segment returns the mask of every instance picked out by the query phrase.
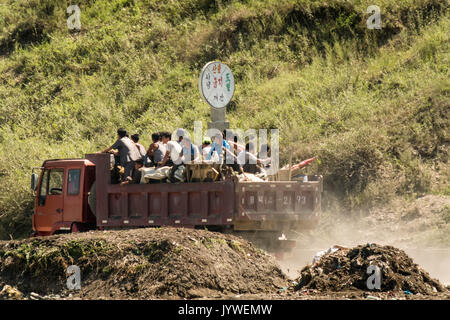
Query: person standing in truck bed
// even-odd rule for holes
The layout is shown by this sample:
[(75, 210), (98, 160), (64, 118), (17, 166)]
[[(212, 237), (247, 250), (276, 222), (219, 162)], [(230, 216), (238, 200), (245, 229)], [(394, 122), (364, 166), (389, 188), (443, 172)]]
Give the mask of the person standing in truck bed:
[(122, 177), (123, 182), (130, 174), (134, 166), (134, 162), (139, 159), (141, 159), (141, 156), (136, 146), (132, 140), (127, 137), (127, 133), (125, 129), (120, 128), (117, 132), (118, 138), (116, 142), (111, 146), (100, 152), (103, 153), (107, 153), (113, 149), (117, 149), (118, 151), (121, 166), (124, 167), (124, 173)]

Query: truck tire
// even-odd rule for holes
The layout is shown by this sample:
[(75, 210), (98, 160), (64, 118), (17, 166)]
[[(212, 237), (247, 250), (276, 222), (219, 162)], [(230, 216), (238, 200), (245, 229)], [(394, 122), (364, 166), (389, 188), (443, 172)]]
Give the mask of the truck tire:
[(88, 204), (90, 208), (92, 213), (96, 216), (96, 182), (94, 182), (91, 187), (90, 190), (88, 197)]

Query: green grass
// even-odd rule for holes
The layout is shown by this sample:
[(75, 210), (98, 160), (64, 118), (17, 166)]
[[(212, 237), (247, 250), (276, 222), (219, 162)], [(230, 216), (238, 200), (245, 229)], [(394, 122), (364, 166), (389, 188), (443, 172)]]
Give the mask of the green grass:
[(47, 0), (15, 1), (2, 1), (0, 8), (0, 239), (26, 236), (30, 231), (33, 204), (29, 184), (30, 168), (41, 165), (46, 158), (82, 157), (86, 153), (97, 151), (112, 143), (118, 126), (140, 134), (145, 145), (149, 144), (151, 132), (181, 127), (192, 129), (194, 120), (202, 121), (205, 128), (209, 117), (209, 108), (200, 98), (197, 87), (198, 72), (207, 61), (218, 59), (229, 65), (235, 75), (236, 93), (227, 111), (232, 128), (280, 128), (281, 162), (286, 163), (290, 151), (296, 160), (316, 155), (321, 160), (308, 170), (325, 175), (325, 188), (347, 207), (369, 205), (399, 195), (414, 196), (430, 192), (448, 193), (449, 169), (448, 163), (449, 125), (449, 14), (441, 0), (384, 0), (377, 3), (382, 12), (382, 30), (367, 30), (365, 23), (368, 1), (220, 0), (145, 0), (80, 1), (82, 31), (70, 32), (66, 26), (68, 1)]

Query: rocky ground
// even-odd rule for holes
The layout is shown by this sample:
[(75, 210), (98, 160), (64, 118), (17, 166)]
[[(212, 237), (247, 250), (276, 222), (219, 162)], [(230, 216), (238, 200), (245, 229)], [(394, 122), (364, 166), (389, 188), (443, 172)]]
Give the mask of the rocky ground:
[(421, 268), (403, 251), (391, 246), (382, 246), (374, 244), (365, 244), (354, 248), (334, 247), (330, 251), (326, 251), (311, 264), (306, 266), (301, 270), (295, 288), (299, 290), (304, 289), (315, 289), (321, 292), (342, 292), (350, 290), (361, 290), (365, 291), (376, 286), (375, 279), (370, 280), (368, 274), (375, 274), (375, 269), (370, 271), (370, 267), (377, 267), (380, 272), (380, 279), (377, 291), (384, 292), (398, 292), (427, 295), (438, 292), (446, 292), (446, 288), (437, 280), (431, 278), (430, 274)]

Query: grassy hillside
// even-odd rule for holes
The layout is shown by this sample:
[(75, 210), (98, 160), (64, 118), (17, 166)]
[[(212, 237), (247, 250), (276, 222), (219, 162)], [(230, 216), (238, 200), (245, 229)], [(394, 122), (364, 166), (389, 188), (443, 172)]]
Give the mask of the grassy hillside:
[(232, 128), (280, 128), (281, 161), (285, 162), (291, 150), (297, 160), (318, 154), (320, 161), (308, 170), (326, 175), (326, 190), (350, 209), (387, 200), (397, 195), (414, 196), (430, 192), (450, 194), (448, 157), (450, 136), (449, 68), (449, 43), (450, 17), (446, 0), (379, 0), (382, 16), (382, 30), (368, 30), (366, 25), (368, 1), (280, 0), (165, 0), (80, 0), (82, 30), (78, 32), (68, 31), (66, 9), (73, 1), (41, 0), (18, 1), (8, 0), (0, 4), (0, 238), (24, 236), (30, 231), (32, 197), (29, 187), (30, 169), (48, 158), (79, 157), (98, 150), (113, 142), (118, 126), (140, 133), (146, 146), (153, 131), (181, 127), (192, 129), (194, 120), (208, 122), (210, 109), (200, 98), (197, 87), (198, 72), (207, 61), (218, 59), (229, 65), (235, 74), (236, 92), (227, 112)]

